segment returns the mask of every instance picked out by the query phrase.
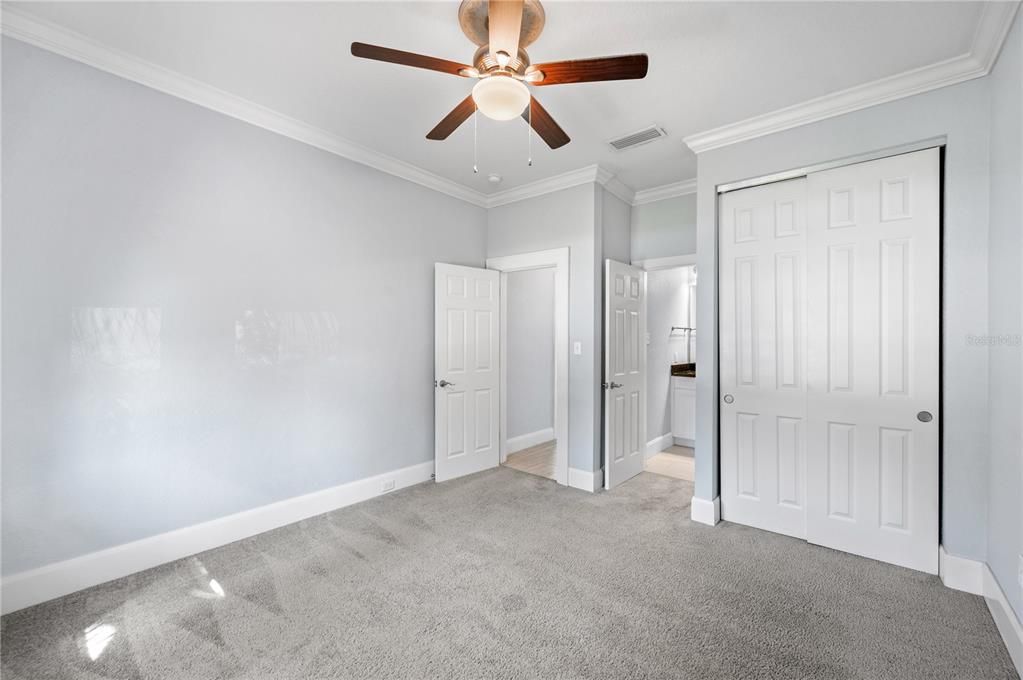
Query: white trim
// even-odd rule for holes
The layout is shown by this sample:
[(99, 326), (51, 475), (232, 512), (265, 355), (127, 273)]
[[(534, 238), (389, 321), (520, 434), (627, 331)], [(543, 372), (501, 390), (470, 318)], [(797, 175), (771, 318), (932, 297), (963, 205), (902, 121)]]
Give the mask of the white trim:
[(691, 448), (695, 449), (695, 439), (690, 439), (678, 437), (673, 437), (673, 445)]
[(720, 509), (720, 497), (715, 497), (712, 501), (700, 498), (694, 496), (691, 501), (691, 521), (712, 526), (716, 525), (721, 520)]
[(481, 207), (487, 207), (487, 198), (484, 194), (411, 164), (373, 150), (354, 142), (174, 71), (102, 44), (80, 34), (4, 5), (0, 21), (3, 33), (11, 37), (173, 96), (276, 133)]
[(644, 454), (644, 458), (649, 458), (666, 449), (673, 445), (673, 437), (670, 432), (654, 438), (647, 442)]
[[(500, 385), (499, 404), (501, 433), (507, 432), (507, 345), (506, 338), (507, 276), (508, 272), (551, 267), (555, 268), (554, 282), (555, 334), (555, 370), (554, 425), (556, 443), (555, 450), (555, 479), (560, 484), (570, 486), (568, 417), (569, 383), (569, 247), (564, 247), (542, 251), (488, 258), (486, 262), (486, 268), (501, 272), (500, 293), (501, 297), (500, 364)], [(503, 463), (509, 451), (502, 434), (500, 459)]]
[(645, 260), (633, 261), (632, 265), (648, 271), (660, 270), (693, 265), (697, 264), (697, 256), (694, 252), (693, 254), (655, 258), (650, 258)]
[(977, 595), (982, 595), (984, 591), (984, 579), (983, 575), (985, 566), (982, 562), (949, 554), (942, 544), (939, 548), (939, 575), (943, 584), (947, 587)]
[(393, 482), (395, 490), (430, 480), (434, 470), (433, 460), (263, 506), (181, 529), (171, 531), (16, 574), (3, 578), (0, 592), (4, 614), (227, 544), (387, 493), (382, 489), (385, 483)]
[(969, 52), (959, 56), (812, 99), (795, 105), (684, 137), (683, 141), (697, 154), (837, 116), (987, 75), (990, 71), (1000, 51), (1019, 5), (1019, 1), (985, 3)]
[(492, 208), (586, 184), (598, 184), (631, 205), (633, 192), (609, 172), (597, 165), (590, 165), (585, 167), (553, 176), (489, 195), (486, 199), (486, 208)]
[(576, 468), (569, 468), (568, 475), (569, 482), (568, 486), (586, 491), (592, 493), (597, 491), (602, 486), (603, 474), (603, 469), (594, 472), (581, 470)]
[(509, 454), (518, 452), (528, 448), (554, 440), (555, 436), (554, 428), (552, 427), (509, 438), (505, 442), (504, 452), (502, 452), (505, 457)]
[(1018, 673), (1023, 677), (1023, 625), (1012, 609), (1005, 594), (1002, 590), (988, 565), (983, 564), (984, 595), (986, 603)]
[(686, 180), (638, 191), (635, 192), (632, 205), (635, 206), (668, 199), (695, 193), (697, 189), (697, 182), (696, 178)]

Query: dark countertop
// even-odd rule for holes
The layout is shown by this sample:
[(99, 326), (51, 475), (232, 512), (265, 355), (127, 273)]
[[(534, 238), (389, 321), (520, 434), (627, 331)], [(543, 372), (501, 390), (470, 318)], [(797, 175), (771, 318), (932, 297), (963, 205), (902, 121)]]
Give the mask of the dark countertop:
[(671, 365), (671, 375), (681, 377), (696, 377), (696, 363), (677, 363)]

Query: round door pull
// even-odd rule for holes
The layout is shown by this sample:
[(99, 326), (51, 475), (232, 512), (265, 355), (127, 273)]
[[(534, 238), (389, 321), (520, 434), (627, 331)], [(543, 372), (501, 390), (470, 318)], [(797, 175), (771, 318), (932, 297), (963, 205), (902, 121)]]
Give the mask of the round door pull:
[(724, 395), (723, 400), (726, 404), (731, 404), (734, 402), (734, 398), (732, 394), (728, 394)]
[(920, 411), (917, 415), (917, 419), (921, 422), (925, 423), (930, 422), (934, 419), (931, 413), (927, 411)]

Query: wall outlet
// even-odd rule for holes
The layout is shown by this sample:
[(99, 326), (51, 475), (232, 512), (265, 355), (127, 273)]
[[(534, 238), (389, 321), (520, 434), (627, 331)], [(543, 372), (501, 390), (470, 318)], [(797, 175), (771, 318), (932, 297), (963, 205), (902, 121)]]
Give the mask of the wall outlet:
[(387, 480), (383, 482), (382, 487), (382, 493), (386, 493), (395, 489), (395, 482), (392, 478), (391, 480)]

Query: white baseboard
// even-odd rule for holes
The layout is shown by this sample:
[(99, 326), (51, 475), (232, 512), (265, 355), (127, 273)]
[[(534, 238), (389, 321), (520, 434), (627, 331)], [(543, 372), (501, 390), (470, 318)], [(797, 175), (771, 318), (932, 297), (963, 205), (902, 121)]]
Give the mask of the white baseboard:
[(0, 597), (4, 614), (239, 540), (384, 494), (384, 485), (393, 481), (393, 490), (428, 481), (434, 471), (434, 461), (429, 461), (213, 520), (128, 543), (5, 577), (0, 584)]
[(555, 439), (555, 432), (553, 427), (518, 436), (507, 439), (505, 451), (508, 455)]
[(941, 544), (939, 548), (939, 575), (943, 584), (947, 587), (977, 595), (984, 595), (984, 563), (979, 561), (952, 555), (950, 555)]
[(701, 499), (694, 496), (691, 502), (691, 517), (692, 521), (713, 526), (717, 524), (720, 520), (720, 497), (716, 497), (712, 500)]
[(695, 440), (677, 437), (673, 437), (673, 444), (678, 446), (682, 446), (691, 448), (695, 448)]
[(1023, 625), (1015, 614), (989, 566), (985, 562), (951, 555), (940, 545), (939, 552), (939, 573), (942, 581), (947, 587), (983, 596), (997, 628), (1020, 675), (1023, 676)]
[(591, 471), (586, 471), (569, 467), (568, 486), (586, 491), (593, 493), (601, 487), (603, 482), (603, 470)]
[(1023, 677), (1023, 625), (1020, 620), (1015, 614), (1008, 600), (987, 564), (983, 564), (983, 570), (984, 596), (989, 610), (994, 620), (1018, 673)]
[(648, 458), (672, 446), (673, 440), (672, 434), (669, 432), (653, 439), (647, 442), (645, 450), (644, 457)]

